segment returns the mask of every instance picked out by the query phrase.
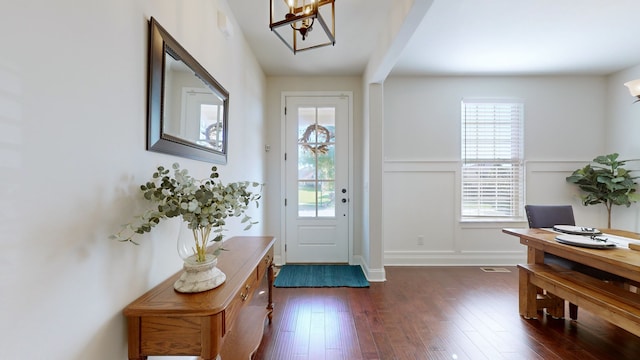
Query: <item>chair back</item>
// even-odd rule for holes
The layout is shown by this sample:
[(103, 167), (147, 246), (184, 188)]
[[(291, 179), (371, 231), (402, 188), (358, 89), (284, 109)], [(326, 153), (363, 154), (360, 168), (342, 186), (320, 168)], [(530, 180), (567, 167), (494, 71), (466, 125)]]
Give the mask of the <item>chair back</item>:
[(525, 210), (530, 228), (551, 228), (556, 225), (570, 225), (575, 226), (575, 220), (572, 207), (571, 205), (525, 205)]

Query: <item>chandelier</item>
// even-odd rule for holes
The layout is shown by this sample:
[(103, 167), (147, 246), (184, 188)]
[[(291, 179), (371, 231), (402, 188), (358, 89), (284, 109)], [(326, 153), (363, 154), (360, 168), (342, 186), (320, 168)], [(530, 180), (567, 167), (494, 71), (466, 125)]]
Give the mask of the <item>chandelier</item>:
[(638, 102), (640, 102), (640, 79), (636, 79), (638, 80), (634, 80), (624, 83), (624, 84), (629, 90), (629, 91), (632, 96), (637, 98), (637, 100), (633, 103)]
[[(270, 0), (270, 28), (276, 35), (294, 54), (301, 51), (317, 48), (329, 45), (335, 45), (335, 0)], [(319, 26), (321, 27), (321, 31), (310, 32)], [(330, 20), (329, 24), (326, 20)], [(277, 19), (283, 16), (284, 18)]]

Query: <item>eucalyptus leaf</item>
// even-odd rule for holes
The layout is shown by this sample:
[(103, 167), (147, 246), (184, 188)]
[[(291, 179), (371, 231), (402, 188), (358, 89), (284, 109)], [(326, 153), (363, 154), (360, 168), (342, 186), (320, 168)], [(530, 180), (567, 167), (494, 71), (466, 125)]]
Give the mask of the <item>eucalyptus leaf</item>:
[[(143, 198), (151, 203), (154, 207), (135, 217), (136, 221), (122, 226), (121, 231), (111, 237), (120, 241), (138, 244), (133, 239), (134, 235), (148, 232), (163, 219), (176, 217), (180, 217), (194, 233), (195, 249), (199, 259), (203, 259), (210, 232), (217, 234), (212, 241), (217, 242), (222, 241), (227, 218), (243, 216), (241, 223), (249, 223), (245, 230), (258, 222), (251, 222), (251, 217), (245, 212), (250, 204), (254, 203), (259, 206), (260, 193), (262, 189), (259, 183), (246, 181), (224, 184), (218, 180), (219, 176), (216, 166), (212, 167), (212, 172), (209, 177), (201, 180), (195, 179), (189, 174), (187, 169), (181, 169), (178, 163), (172, 164), (173, 176), (169, 176), (170, 170), (159, 165), (154, 173), (151, 180), (140, 186)], [(218, 248), (216, 252), (224, 249)], [(256, 192), (253, 188), (258, 188)]]

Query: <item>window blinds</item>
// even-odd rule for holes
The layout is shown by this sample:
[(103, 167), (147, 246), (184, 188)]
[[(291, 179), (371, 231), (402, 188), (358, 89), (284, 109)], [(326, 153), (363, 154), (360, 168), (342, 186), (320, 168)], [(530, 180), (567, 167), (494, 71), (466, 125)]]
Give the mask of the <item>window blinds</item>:
[(461, 108), (462, 120), (462, 217), (505, 217), (514, 218), (521, 217), (524, 202), (523, 129), (523, 103), (512, 100), (501, 100), (463, 99)]

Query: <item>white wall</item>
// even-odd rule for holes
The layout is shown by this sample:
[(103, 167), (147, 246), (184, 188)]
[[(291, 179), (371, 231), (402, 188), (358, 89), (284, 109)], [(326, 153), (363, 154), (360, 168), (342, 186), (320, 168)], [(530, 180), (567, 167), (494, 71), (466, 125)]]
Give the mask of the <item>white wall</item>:
[[(145, 151), (148, 20), (153, 15), (230, 93), (229, 165), (219, 167), (223, 181), (248, 180), (265, 181), (264, 123), (266, 79), (236, 25), (233, 36), (225, 38), (216, 26), (218, 8), (222, 10), (235, 22), (224, 0), (113, 0), (109, 1), (23, 0), (3, 3), (0, 19), (0, 173), (0, 233), (2, 238), (0, 256), (0, 277), (3, 288), (0, 298), (0, 338), (0, 359), (126, 359), (126, 323), (121, 311), (127, 304), (182, 267), (176, 252), (177, 222), (163, 223), (150, 234), (141, 237), (139, 246), (115, 242), (107, 237), (142, 209), (137, 186), (148, 178), (157, 165), (168, 165), (177, 161), (198, 177), (205, 177), (212, 165)], [(251, 214), (262, 223), (248, 234), (264, 234), (263, 208)], [(233, 223), (229, 235), (240, 234), (241, 225)]]
[(361, 146), (362, 150), (362, 187), (363, 197), (359, 205), (362, 209), (361, 231), (362, 235), (362, 262), (365, 273), (370, 281), (383, 281), (387, 278), (384, 270), (383, 241), (382, 235), (384, 223), (382, 219), (383, 196), (382, 198), (383, 182), (382, 167), (384, 135), (381, 124), (384, 119), (384, 94), (382, 84), (389, 75), (407, 44), (432, 4), (434, 0), (396, 0), (386, 14), (386, 20), (379, 23), (377, 45), (369, 59), (363, 77), (363, 111), (362, 128), (363, 140)]
[[(391, 77), (384, 82), (384, 201), (383, 234), (385, 265), (418, 265), (485, 265), (514, 264), (525, 259), (524, 249), (515, 239), (501, 233), (503, 227), (527, 227), (526, 222), (506, 223), (461, 223), (459, 206), (460, 100), (464, 97), (517, 97), (525, 100), (525, 156), (527, 160), (526, 185), (527, 202), (534, 204), (573, 204), (577, 222), (605, 226), (606, 222), (604, 208), (585, 207), (580, 204), (577, 188), (565, 182), (565, 177), (605, 151), (607, 138), (605, 121), (607, 86), (606, 78), (597, 76), (577, 77), (425, 77), (421, 78)], [(418, 245), (418, 236), (424, 236), (424, 245)]]
[[(628, 81), (640, 78), (640, 65), (610, 75), (607, 80), (608, 98), (608, 106), (605, 121), (607, 132), (607, 153), (618, 152), (621, 159), (640, 159), (640, 103), (633, 103), (636, 99), (630, 95), (629, 91), (623, 84)], [(640, 232), (640, 206), (636, 203), (629, 208), (623, 207), (614, 207), (612, 211), (612, 218), (613, 226), (633, 231)], [(640, 170), (640, 162), (627, 162), (627, 169)], [(634, 176), (640, 176), (637, 172)]]

